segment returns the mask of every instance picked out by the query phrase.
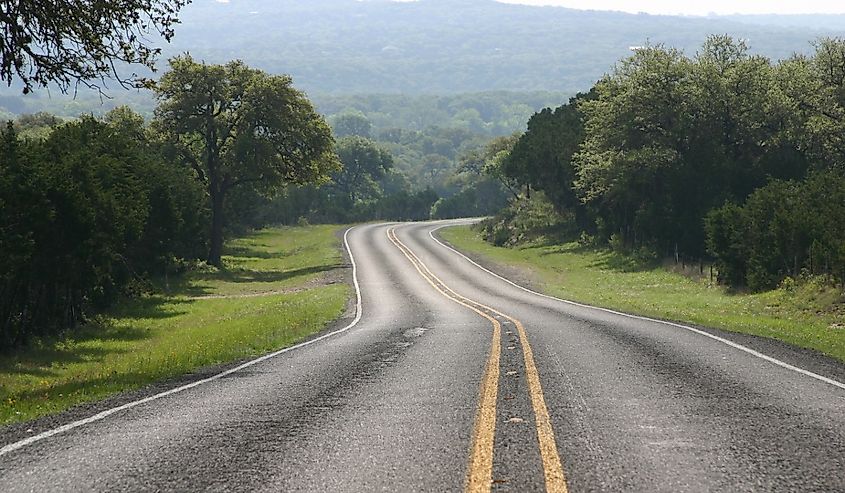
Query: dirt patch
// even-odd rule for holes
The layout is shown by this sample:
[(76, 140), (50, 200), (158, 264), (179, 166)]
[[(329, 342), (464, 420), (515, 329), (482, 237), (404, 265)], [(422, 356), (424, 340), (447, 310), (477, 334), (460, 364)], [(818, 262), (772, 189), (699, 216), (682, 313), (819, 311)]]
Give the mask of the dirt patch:
[(299, 286), (284, 289), (226, 295), (217, 295), (213, 294), (188, 297), (187, 299), (194, 301), (201, 300), (224, 299), (237, 299), (254, 298), (296, 293), (309, 290), (318, 287), (342, 283), (345, 279), (344, 271), (347, 270), (345, 265), (331, 270), (319, 273), (316, 277)]

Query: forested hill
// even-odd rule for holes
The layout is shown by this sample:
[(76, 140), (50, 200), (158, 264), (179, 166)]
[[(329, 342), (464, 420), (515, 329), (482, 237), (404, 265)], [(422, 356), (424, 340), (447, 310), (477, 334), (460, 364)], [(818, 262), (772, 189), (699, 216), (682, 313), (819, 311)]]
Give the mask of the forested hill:
[(738, 39), (747, 39), (753, 50), (778, 60), (797, 50), (811, 51), (810, 41), (823, 34), (831, 34), (835, 24), (826, 24), (828, 31), (809, 29), (803, 24), (775, 26), (770, 18), (689, 18), (575, 10), (556, 7), (537, 7), (499, 3), (492, 0), (424, 0), (413, 2), (338, 0), (231, 0), (223, 4), (215, 0), (195, 0), (185, 11), (170, 53), (190, 50), (193, 55), (218, 63), (235, 57), (273, 73), (291, 73), (298, 85), (311, 93), (387, 93), (448, 94), (494, 90), (547, 90), (573, 93), (589, 87), (618, 60), (630, 54), (630, 47), (650, 43), (664, 43), (693, 54), (709, 34), (729, 34)]
[[(291, 74), (297, 87), (305, 90), (320, 106), (333, 104), (337, 95), (366, 94), (446, 95), (491, 91), (549, 91), (571, 95), (590, 87), (619, 60), (629, 55), (631, 46), (664, 43), (693, 54), (709, 34), (727, 34), (747, 40), (753, 51), (777, 60), (798, 51), (812, 52), (812, 40), (845, 32), (845, 16), (749, 16), (701, 18), (656, 16), (505, 4), (489, 0), (422, 0), (414, 2), (335, 0), (195, 0), (182, 11), (173, 44), (166, 45), (160, 66), (165, 70), (167, 57), (186, 52), (210, 63), (222, 63), (236, 58), (269, 72)], [(110, 101), (84, 89), (73, 99), (42, 90), (23, 99), (15, 88), (0, 88), (0, 114), (46, 111), (70, 118), (89, 111), (99, 115), (121, 104), (128, 104), (143, 114), (149, 114), (154, 106), (150, 93), (110, 88)]]

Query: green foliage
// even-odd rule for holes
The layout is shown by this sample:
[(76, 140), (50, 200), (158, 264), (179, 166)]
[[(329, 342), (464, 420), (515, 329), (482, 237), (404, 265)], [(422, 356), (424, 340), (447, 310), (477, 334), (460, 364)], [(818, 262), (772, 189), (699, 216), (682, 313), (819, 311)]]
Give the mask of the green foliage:
[(372, 141), (363, 137), (353, 136), (343, 138), (336, 143), (336, 152), (342, 165), (341, 169), (332, 176), (333, 183), (332, 188), (347, 201), (349, 206), (353, 206), (360, 201), (366, 202), (377, 198), (382, 192), (379, 182), (393, 166), (392, 156), (385, 150)]
[[(796, 56), (777, 64), (751, 53), (746, 43), (727, 36), (711, 36), (693, 58), (663, 46), (646, 46), (618, 64), (613, 72), (600, 80), (588, 95), (580, 95), (556, 110), (544, 110), (530, 119), (528, 128), (493, 172), (527, 190), (543, 190), (558, 211), (574, 214), (577, 228), (623, 252), (647, 259), (672, 255), (676, 261), (716, 256), (721, 280), (733, 286), (747, 285), (756, 290), (773, 288), (788, 275), (797, 279), (805, 268), (840, 278), (841, 225), (833, 219), (841, 213), (838, 184), (844, 164), (845, 106), (845, 40), (820, 39), (815, 57)], [(487, 236), (497, 244), (518, 243), (524, 234), (518, 224), (531, 223), (532, 209), (511, 207), (487, 227)]]
[(496, 246), (512, 246), (539, 241), (557, 241), (572, 234), (575, 228), (574, 218), (570, 213), (559, 213), (542, 192), (533, 195), (531, 199), (517, 200), (513, 201), (496, 216), (485, 220), (481, 224), (482, 238)]
[(0, 349), (21, 344), (34, 336), (46, 336), (72, 327), (84, 318), (91, 308), (100, 309), (111, 304), (141, 276), (148, 272), (164, 270), (174, 256), (191, 256), (203, 237), (196, 229), (204, 214), (202, 201), (186, 169), (175, 169), (165, 164), (148, 140), (137, 116), (125, 110), (111, 115), (106, 122), (87, 117), (55, 128), (46, 139), (21, 141), (10, 124), (2, 136), (3, 147), (0, 159), (0, 280)]
[(822, 274), (845, 281), (845, 231), (842, 227), (842, 219), (845, 215), (845, 176), (839, 171), (816, 172), (804, 181), (774, 181), (754, 192), (742, 207), (728, 204), (711, 212), (706, 221), (709, 250), (717, 260), (720, 278), (733, 286), (746, 286), (756, 291), (775, 288), (787, 278), (796, 279), (804, 273), (811, 275)]
[(510, 153), (503, 157), (498, 173), (512, 178), (519, 186), (542, 191), (558, 211), (570, 211), (577, 215), (580, 227), (586, 227), (586, 212), (574, 189), (574, 184), (577, 172), (572, 158), (585, 138), (585, 132), (579, 112), (579, 104), (596, 98), (592, 91), (587, 94), (580, 94), (573, 98), (568, 103), (553, 110), (547, 108), (531, 117), (528, 123), (528, 131), (523, 134), (515, 144)]
[(334, 115), (329, 120), (335, 136), (340, 138), (352, 136), (356, 136), (364, 138), (370, 138), (372, 131), (372, 123), (362, 112), (353, 110)]
[(63, 91), (80, 82), (92, 86), (98, 78), (112, 77), (116, 74), (115, 65), (122, 63), (138, 63), (152, 69), (160, 49), (149, 46), (148, 36), (154, 33), (169, 41), (173, 36), (178, 12), (190, 0), (124, 0), (120, 2), (93, 2), (83, 5), (71, 0), (52, 0), (48, 8), (39, 1), (19, 0), (3, 3), (2, 13), (4, 29), (0, 42), (0, 79), (10, 85), (14, 81), (21, 81), (25, 95), (35, 86), (45, 86), (55, 82)]
[(413, 191), (406, 185), (400, 188), (389, 190), (387, 186), (392, 178), (391, 172), (378, 184), (383, 193), (371, 197), (366, 201), (359, 201), (350, 206), (348, 200), (333, 193), (331, 186), (318, 187), (314, 186), (289, 187), (262, 206), (257, 213), (260, 221), (264, 224), (297, 224), (304, 221), (310, 224), (321, 224), (343, 222), (357, 222), (377, 220), (416, 221), (429, 219), (432, 207), (440, 197), (434, 190), (428, 189)]
[(708, 252), (716, 258), (720, 280), (732, 286), (740, 286), (745, 284), (747, 265), (746, 245), (744, 235), (747, 228), (746, 219), (743, 209), (735, 204), (728, 203), (721, 207), (710, 211), (705, 219), (705, 228)]
[(185, 55), (170, 60), (171, 69), (155, 87), (160, 103), (156, 111), (155, 127), (173, 147), (173, 152), (195, 171), (199, 181), (205, 185), (211, 201), (212, 219), (208, 262), (220, 266), (225, 222), (225, 199), (232, 190), (239, 187), (249, 187), (259, 191), (273, 191), (285, 183), (298, 184), (325, 182), (340, 165), (332, 151), (333, 141), (329, 127), (315, 111), (305, 95), (293, 88), (291, 77), (269, 75), (237, 61), (222, 65), (209, 65), (197, 62)]
[[(475, 185), (473, 181), (461, 176), (464, 156), (486, 145), (490, 138), (523, 129), (532, 113), (546, 106), (555, 105), (566, 99), (563, 94), (552, 92), (510, 92), (499, 91), (449, 96), (421, 95), (316, 95), (313, 100), (331, 125), (336, 137), (358, 136), (372, 139), (393, 156), (394, 170), (378, 184), (386, 196), (403, 191), (413, 195), (429, 188), (445, 200), (469, 186), (474, 189), (465, 191), (463, 197), (474, 203), (466, 206), (461, 198), (452, 199), (447, 207), (450, 215), (473, 211), (483, 215), (495, 212), (495, 204), (501, 203), (502, 193), (484, 184)], [(326, 197), (326, 208), (335, 211), (318, 214), (306, 210), (311, 206), (284, 200), (272, 202), (280, 207), (283, 201), (298, 211), (289, 213), (278, 210), (271, 211), (263, 194), (248, 190), (234, 190), (224, 203), (224, 231), (243, 232), (242, 226), (255, 227), (265, 223), (271, 217), (291, 225), (302, 215), (327, 217), (332, 222), (345, 221), (348, 215), (340, 214), (351, 209), (349, 205), (337, 203), (338, 196)], [(85, 95), (65, 106), (60, 97), (41, 102), (38, 94), (16, 103), (26, 103), (25, 108), (49, 107), (58, 114), (76, 116), (84, 106), (97, 114), (114, 104), (114, 100), (85, 102)], [(137, 93), (115, 95), (117, 100), (131, 99), (132, 108), (139, 108), (146, 117), (152, 114), (152, 100), (146, 101)], [(298, 196), (305, 200), (314, 193), (302, 191), (286, 193), (289, 199)], [(428, 211), (419, 211), (413, 215), (421, 218)], [(362, 213), (353, 213), (353, 217), (364, 217)], [(178, 160), (178, 155), (174, 152), (171, 159)], [(441, 208), (439, 214), (445, 214), (447, 209)], [(387, 210), (382, 207), (369, 210)]]
[(489, 179), (482, 178), (466, 184), (455, 194), (445, 198), (441, 198), (431, 206), (431, 219), (441, 219), (488, 216), (496, 213), (503, 209), (507, 204), (508, 195), (499, 182)]
[(396, 129), (403, 129), (407, 131), (424, 131), (432, 127), (460, 129), (464, 131), (489, 137), (508, 134), (523, 129), (526, 121), (533, 112), (545, 107), (558, 104), (566, 98), (565, 93), (544, 91), (522, 92), (493, 91), (485, 92), (448, 95), (370, 94), (364, 95), (335, 95), (317, 94), (314, 98), (319, 110), (328, 115), (337, 136), (356, 135), (367, 137), (363, 132), (368, 129), (373, 136), (390, 133)]
[(498, 137), (491, 140), (482, 148), (471, 150), (463, 154), (460, 159), (459, 176), (482, 176), (496, 181), (514, 197), (518, 196), (518, 190), (521, 184), (518, 180), (507, 173), (505, 166), (514, 146), (521, 139), (520, 134), (516, 133), (509, 136)]
[(39, 112), (34, 114), (23, 114), (17, 117), (14, 122), (15, 132), (22, 138), (46, 138), (54, 128), (58, 126), (62, 123), (62, 119), (48, 113), (43, 112)]
[(580, 107), (585, 117), (586, 138), (575, 160), (578, 175), (575, 185), (584, 200), (602, 219), (603, 235), (616, 234), (627, 245), (653, 244), (660, 252), (680, 251), (682, 255), (699, 258), (705, 254), (703, 220), (708, 211), (726, 201), (741, 201), (771, 177), (786, 179), (803, 176), (810, 166), (810, 156), (801, 151), (800, 137), (804, 132), (800, 118), (786, 118), (796, 105), (781, 87), (780, 67), (759, 56), (750, 55), (745, 44), (724, 36), (713, 36), (705, 44), (695, 58), (687, 58), (678, 51), (655, 46), (639, 50), (596, 86), (597, 99), (585, 101)]
[(333, 183), (322, 186), (287, 187), (280, 196), (269, 201), (257, 210), (260, 224), (294, 224), (301, 218), (314, 222), (349, 222), (379, 219), (392, 220), (477, 216), (493, 214), (505, 205), (508, 193), (501, 176), (497, 178), (485, 173), (485, 166), (512, 144), (514, 137), (500, 137), (488, 142), (486, 138), (458, 129), (432, 127), (422, 131), (394, 130), (382, 133), (377, 142), (357, 136), (340, 138), (336, 148), (344, 167), (332, 175)]
[(464, 152), (459, 158), (460, 165), (453, 171), (446, 184), (451, 189), (456, 190), (439, 199), (431, 208), (431, 217), (437, 219), (488, 216), (496, 213), (506, 206), (509, 195), (516, 195), (515, 185), (501, 171), (501, 163), (518, 138), (517, 134), (493, 138), (483, 146)]

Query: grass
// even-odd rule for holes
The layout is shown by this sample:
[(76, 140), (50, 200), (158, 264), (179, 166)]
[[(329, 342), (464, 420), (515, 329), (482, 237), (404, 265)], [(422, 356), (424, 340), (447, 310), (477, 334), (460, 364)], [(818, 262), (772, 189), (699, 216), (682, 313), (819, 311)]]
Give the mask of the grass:
[(816, 350), (845, 362), (845, 298), (840, 291), (812, 281), (789, 288), (754, 294), (729, 292), (722, 287), (710, 285), (709, 278), (695, 279), (658, 266), (640, 264), (630, 258), (607, 250), (584, 248), (576, 243), (553, 245), (532, 245), (514, 248), (495, 247), (482, 240), (479, 234), (467, 226), (444, 229), (441, 236), (462, 251), (479, 254), (497, 264), (513, 267), (530, 272), (544, 293), (570, 300), (647, 316), (683, 322), (777, 339), (797, 346)]
[(0, 424), (9, 424), (61, 411), (80, 403), (100, 399), (114, 393), (138, 388), (155, 381), (184, 374), (201, 367), (247, 358), (290, 345), (324, 328), (341, 314), (351, 293), (346, 283), (328, 283), (326, 274), (342, 265), (340, 243), (335, 234), (338, 226), (308, 226), (265, 230), (227, 243), (223, 269), (206, 268), (193, 271), (169, 283), (161, 282), (164, 293), (127, 301), (62, 340), (42, 342), (12, 355), (0, 356)]

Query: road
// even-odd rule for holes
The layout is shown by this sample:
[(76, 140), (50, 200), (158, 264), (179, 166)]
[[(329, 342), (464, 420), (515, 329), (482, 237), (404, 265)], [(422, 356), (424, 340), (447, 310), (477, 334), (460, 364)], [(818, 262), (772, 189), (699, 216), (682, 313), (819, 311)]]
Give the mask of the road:
[(636, 318), (539, 296), (495, 276), (435, 240), (430, 233), (445, 223), (360, 225), (347, 233), (361, 299), (360, 318), (343, 320), (320, 340), (174, 390), (83, 421), (71, 411), (30, 432), (37, 438), (21, 444), (11, 433), (0, 441), (0, 491), (206, 490), (213, 491), (689, 491), (845, 491), (845, 391), (843, 366), (814, 354), (765, 341)]

